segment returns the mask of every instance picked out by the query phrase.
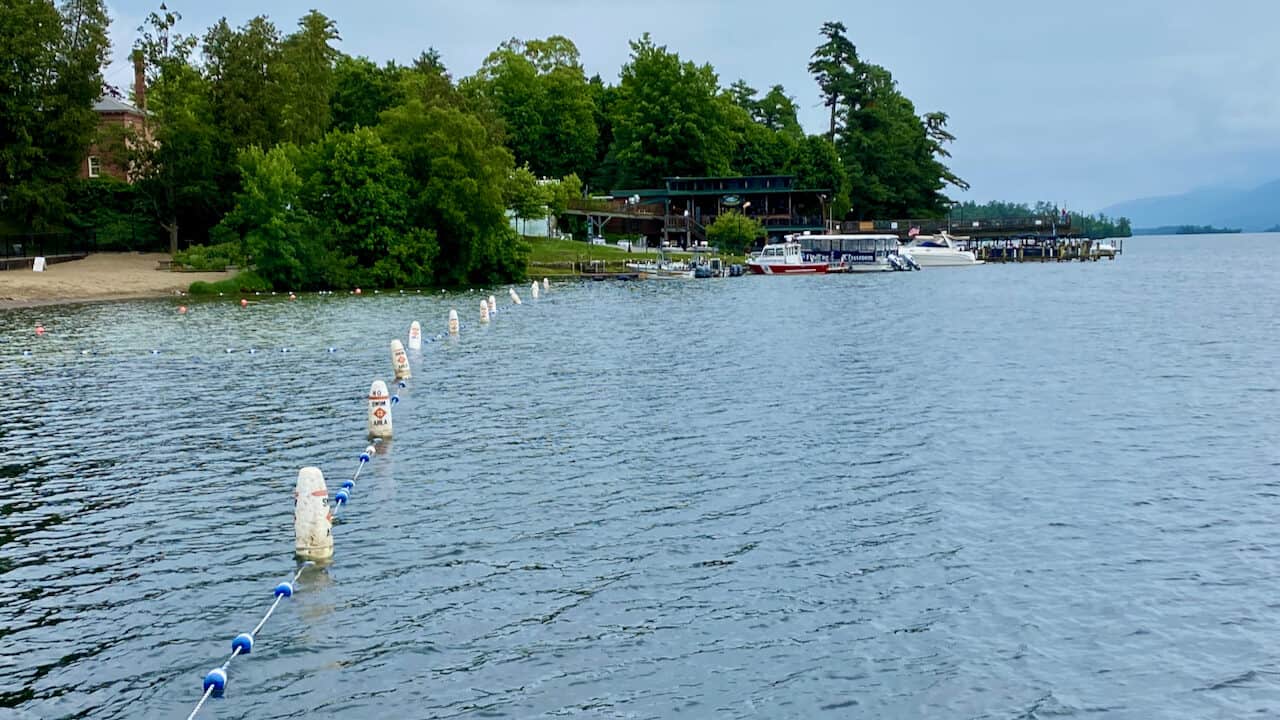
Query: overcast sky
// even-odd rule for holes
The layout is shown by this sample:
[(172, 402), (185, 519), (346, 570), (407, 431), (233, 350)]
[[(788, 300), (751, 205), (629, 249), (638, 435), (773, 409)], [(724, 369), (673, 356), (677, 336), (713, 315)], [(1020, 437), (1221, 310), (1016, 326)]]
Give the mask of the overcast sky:
[[(1126, 199), (1222, 184), (1248, 186), (1280, 176), (1280, 0), (1221, 0), (1195, 3), (1178, 0), (916, 0), (908, 1), (790, 0), (602, 2), (598, 0), (276, 0), (265, 13), (286, 33), (312, 6), (334, 19), (343, 38), (338, 49), (350, 54), (406, 62), (431, 45), (438, 49), (455, 79), (473, 73), (488, 52), (505, 39), (566, 35), (578, 45), (586, 70), (614, 84), (629, 53), (628, 41), (646, 32), (685, 59), (713, 64), (725, 86), (740, 78), (760, 90), (779, 83), (797, 100), (806, 131), (822, 132), (825, 120), (816, 85), (805, 69), (824, 20), (841, 20), (863, 58), (887, 67), (920, 113), (939, 109), (950, 114), (954, 135), (952, 168), (974, 188), (960, 199), (1049, 200), (1089, 212)], [(111, 0), (116, 61), (108, 72), (108, 81), (125, 86), (132, 76), (124, 59), (141, 21), (160, 0)], [(182, 12), (185, 32), (200, 34), (224, 14), (235, 27), (264, 10), (263, 2), (168, 0), (169, 9)]]

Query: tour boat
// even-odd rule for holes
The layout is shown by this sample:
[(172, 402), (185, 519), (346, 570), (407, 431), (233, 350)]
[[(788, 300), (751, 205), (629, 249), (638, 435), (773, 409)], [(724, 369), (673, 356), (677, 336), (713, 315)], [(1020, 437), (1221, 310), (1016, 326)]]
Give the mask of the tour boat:
[(955, 266), (969, 266), (983, 263), (975, 257), (974, 252), (960, 249), (953, 237), (944, 232), (936, 235), (917, 235), (901, 247), (900, 253), (911, 258), (922, 267)]
[(801, 246), (797, 241), (778, 244), (768, 244), (758, 253), (748, 259), (747, 266), (754, 274), (825, 274), (828, 270), (829, 263), (825, 260), (817, 262), (806, 261), (803, 256)]
[(800, 243), (803, 251), (812, 258), (826, 259), (828, 263), (828, 273), (851, 273), (882, 272), (913, 268), (893, 263), (898, 254), (899, 240), (897, 234), (800, 234), (787, 236), (787, 240)]

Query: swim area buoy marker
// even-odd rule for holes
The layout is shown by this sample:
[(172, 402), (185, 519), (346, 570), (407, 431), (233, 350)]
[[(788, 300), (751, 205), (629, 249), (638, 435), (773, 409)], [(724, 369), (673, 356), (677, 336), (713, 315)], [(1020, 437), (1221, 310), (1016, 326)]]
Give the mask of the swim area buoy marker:
[(480, 317), (479, 319), (481, 323), (487, 323), (490, 321), (488, 304), (486, 300), (482, 299), (480, 302)]
[(448, 316), (448, 323), (447, 327), (450, 335), (458, 335), (460, 327), (458, 314), (456, 309), (450, 309)]
[(509, 288), (509, 294), (511, 299), (514, 304), (518, 305), (522, 304), (520, 298), (514, 289), (515, 288)]
[(409, 362), (403, 345), (399, 339), (393, 339), (390, 344), (395, 379), (400, 380), (411, 379), (411, 372)]
[(535, 280), (531, 285), (531, 296), (534, 300), (538, 299), (539, 295), (539, 284)]
[(408, 342), (409, 349), (420, 350), (422, 345), (422, 340), (421, 327), (419, 322), (415, 320), (411, 324), (409, 329)]
[(545, 291), (549, 291), (549, 282), (548, 280), (545, 276), (542, 281), (543, 285), (543, 290)]
[(390, 398), (386, 384), (380, 380), (375, 380), (371, 386), (368, 398), (368, 415), (367, 424), (369, 437), (388, 439), (392, 437), (392, 422)]
[(299, 471), (294, 492), (295, 504), (294, 526), (295, 532), (295, 554), (306, 560), (324, 560), (333, 556), (332, 518), (325, 483), (321, 469), (314, 467), (304, 467)]
[(496, 314), (497, 308), (495, 296), (491, 295), (488, 298), (488, 303), (490, 315)]

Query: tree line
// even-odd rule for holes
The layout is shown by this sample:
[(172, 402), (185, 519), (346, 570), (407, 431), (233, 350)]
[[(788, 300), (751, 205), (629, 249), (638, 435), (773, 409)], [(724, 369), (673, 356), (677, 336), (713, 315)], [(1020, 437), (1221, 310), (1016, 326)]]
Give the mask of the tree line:
[(1072, 229), (1089, 238), (1128, 237), (1133, 234), (1129, 219), (1124, 217), (1109, 217), (1104, 214), (1086, 214), (1061, 208), (1056, 203), (1041, 201), (1032, 204), (996, 201), (979, 204), (972, 200), (961, 203), (955, 203), (948, 212), (948, 217), (961, 224), (965, 221), (1054, 217), (1060, 217), (1065, 212), (1069, 218)]
[[(795, 174), (800, 187), (830, 189), (833, 215), (850, 219), (944, 216), (947, 187), (968, 187), (945, 166), (950, 135), (945, 112), (918, 113), (886, 69), (862, 57), (839, 21), (823, 24), (808, 67), (829, 109), (826, 132), (806, 135), (798, 120), (795, 99), (779, 84), (760, 92), (741, 79), (726, 86), (711, 65), (693, 63), (644, 34), (633, 42), (616, 84), (585, 74), (575, 43), (563, 36), (502, 42), (472, 75), (455, 79), (438, 52), (429, 48), (408, 64), (378, 63), (338, 52), (339, 30), (328, 16), (312, 10), (286, 32), (261, 15), (235, 28), (224, 18), (197, 36), (183, 28), (181, 14), (162, 5), (140, 28), (134, 51), (146, 64), (148, 138), (117, 129), (96, 134), (92, 102), (104, 91), (101, 70), (108, 56), (107, 17), (103, 0), (0, 0), (13, 9), (0, 32), (8, 63), (0, 63), (0, 192), (11, 223), (37, 229), (106, 222), (103, 203), (158, 230), (175, 252), (181, 243), (219, 246), (228, 257), (240, 256), (274, 287), (446, 285), (508, 281), (523, 275), (527, 248), (507, 219), (555, 212), (586, 189), (660, 187), (664, 177), (753, 174)], [(95, 139), (99, 148), (132, 171), (132, 187), (85, 191), (111, 182), (74, 180), (85, 149)]]

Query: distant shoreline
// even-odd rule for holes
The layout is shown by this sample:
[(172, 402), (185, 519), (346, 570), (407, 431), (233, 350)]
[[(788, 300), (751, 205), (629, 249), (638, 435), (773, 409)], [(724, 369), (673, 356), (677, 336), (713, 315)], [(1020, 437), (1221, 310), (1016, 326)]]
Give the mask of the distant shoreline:
[(1135, 228), (1131, 231), (1133, 236), (1156, 235), (1193, 235), (1216, 234), (1240, 234), (1244, 231), (1239, 228), (1216, 228), (1211, 226), (1181, 225), (1174, 226), (1163, 226), (1152, 228)]

